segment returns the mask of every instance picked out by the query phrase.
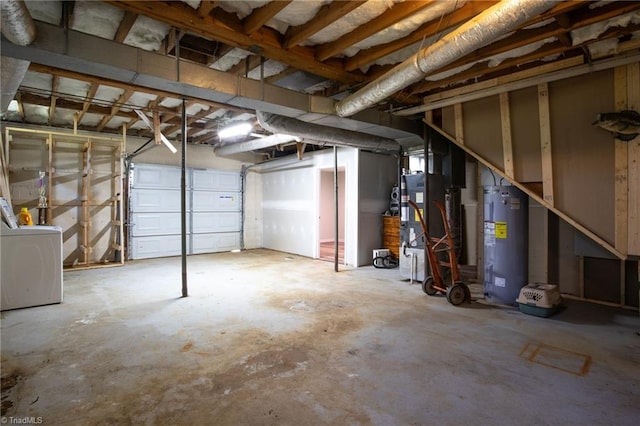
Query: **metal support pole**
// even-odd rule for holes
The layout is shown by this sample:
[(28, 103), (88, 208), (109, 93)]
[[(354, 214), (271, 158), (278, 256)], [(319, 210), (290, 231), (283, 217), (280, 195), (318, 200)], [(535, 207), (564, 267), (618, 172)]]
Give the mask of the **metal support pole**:
[(187, 129), (186, 110), (186, 102), (183, 98), (182, 105), (182, 151), (181, 168), (181, 244), (182, 266), (182, 297), (188, 297), (187, 278), (187, 258), (186, 211), (186, 153), (187, 137), (186, 133)]
[[(182, 289), (182, 297), (188, 297), (187, 276), (187, 244), (186, 215), (186, 160), (187, 130), (186, 102), (183, 97), (181, 112), (182, 137), (181, 158), (181, 243)], [(178, 37), (176, 44), (177, 79), (180, 80), (180, 41)]]
[(333, 149), (334, 153), (334, 187), (335, 221), (334, 249), (334, 268), (335, 272), (338, 272), (339, 252), (339, 208), (338, 175), (337, 146), (334, 145)]

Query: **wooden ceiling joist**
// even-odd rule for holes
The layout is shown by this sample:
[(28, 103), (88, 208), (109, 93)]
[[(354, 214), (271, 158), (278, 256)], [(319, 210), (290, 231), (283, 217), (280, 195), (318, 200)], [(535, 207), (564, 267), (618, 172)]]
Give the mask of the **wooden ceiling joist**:
[(125, 11), (123, 18), (121, 20), (117, 30), (114, 37), (114, 41), (119, 43), (123, 43), (126, 37), (133, 26), (137, 20), (138, 14), (129, 11)]
[[(187, 127), (191, 127), (194, 123), (215, 112), (216, 108), (211, 107), (203, 109), (197, 113), (192, 116), (187, 118)], [(165, 128), (163, 131), (166, 135), (170, 135), (180, 130), (182, 126), (181, 124), (177, 124), (170, 127)]]
[(403, 20), (425, 8), (431, 5), (434, 1), (407, 1), (409, 2), (396, 3), (383, 14), (350, 32), (342, 36), (336, 40), (317, 47), (316, 58), (321, 61), (323, 61), (340, 53), (347, 48), (389, 27)]
[(267, 27), (263, 27), (250, 36), (238, 33), (214, 16), (199, 17), (194, 9), (182, 2), (136, 1), (121, 1), (107, 0), (106, 3), (125, 10), (146, 15), (151, 18), (182, 30), (198, 34), (206, 38), (217, 40), (235, 47), (241, 48), (299, 69), (333, 80), (349, 83), (357, 83), (364, 80), (364, 76), (354, 73), (346, 72), (343, 68), (333, 64), (329, 65), (315, 60), (314, 49), (297, 46), (290, 49), (285, 49), (280, 46), (281, 35), (276, 31)]
[(120, 96), (118, 99), (111, 107), (110, 113), (104, 116), (103, 118), (97, 126), (97, 131), (100, 132), (117, 113), (133, 94), (135, 92), (131, 89), (126, 89)]
[[(483, 76), (482, 79), (491, 78), (495, 72), (513, 67), (522, 66), (541, 59), (547, 57), (559, 54), (563, 54), (566, 56), (572, 56), (571, 51), (580, 51), (581, 46), (567, 46), (559, 41), (549, 43), (532, 53), (503, 61), (497, 66), (493, 67), (489, 67), (486, 61), (480, 62), (468, 70), (448, 78), (436, 81), (426, 81), (416, 85), (411, 88), (411, 93), (415, 95), (427, 92), (437, 88)], [(627, 27), (623, 28), (615, 27), (608, 30), (600, 36), (601, 40), (617, 37), (625, 33), (640, 30), (640, 24), (631, 24)], [(433, 73), (436, 74), (455, 65), (453, 64)]]
[(248, 16), (243, 21), (244, 34), (250, 35), (257, 31), (271, 19), (290, 4), (292, 0), (275, 0), (277, 1), (272, 1), (261, 7), (256, 9)]
[(498, 2), (499, 1), (470, 1), (460, 8), (440, 18), (431, 21), (424, 24), (410, 34), (397, 40), (362, 50), (355, 55), (345, 60), (345, 71), (352, 71), (370, 64), (381, 58), (436, 34), (454, 27), (472, 18), (480, 13), (485, 9)]
[(202, 0), (199, 5), (197, 11), (198, 16), (203, 17), (205, 17), (209, 15), (213, 9), (217, 7), (218, 1), (216, 0)]
[(77, 114), (76, 119), (76, 123), (80, 123), (84, 115), (90, 108), (92, 104), (92, 101), (96, 94), (99, 87), (99, 83), (92, 83), (85, 98), (85, 100), (80, 110)]
[(334, 1), (329, 4), (323, 6), (312, 20), (304, 24), (289, 28), (285, 35), (285, 39), (283, 43), (283, 47), (288, 49), (297, 45), (304, 40), (308, 38), (347, 14), (364, 4), (367, 0), (353, 0), (349, 1)]

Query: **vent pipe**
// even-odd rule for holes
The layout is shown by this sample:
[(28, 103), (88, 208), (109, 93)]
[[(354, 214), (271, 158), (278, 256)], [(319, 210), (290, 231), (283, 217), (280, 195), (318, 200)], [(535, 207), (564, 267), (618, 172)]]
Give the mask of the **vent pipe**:
[[(1, 0), (0, 7), (1, 18), (0, 22), (2, 35), (13, 44), (24, 46), (31, 44), (36, 36), (35, 26), (30, 14), (24, 2), (19, 0)], [(0, 112), (4, 113), (13, 99), (28, 69), (30, 62), (12, 58), (2, 57), (2, 61), (0, 83), (2, 93), (0, 103)]]
[(296, 141), (300, 141), (300, 138), (293, 136), (282, 134), (275, 134), (269, 136), (236, 143), (231, 143), (214, 148), (214, 153), (219, 156), (225, 156), (269, 147)]
[(294, 136), (299, 138), (306, 142), (314, 144), (336, 146), (344, 146), (365, 149), (374, 151), (395, 152), (399, 150), (400, 146), (395, 140), (369, 134), (343, 129), (325, 126), (306, 122), (292, 118), (264, 112), (257, 111), (256, 115), (259, 123), (264, 129), (273, 133), (284, 134)]
[(447, 65), (469, 53), (490, 43), (529, 20), (534, 16), (544, 12), (556, 4), (559, 0), (502, 0), (430, 46), (420, 51), (382, 76), (336, 104), (335, 109), (338, 116), (347, 117), (374, 105), (395, 93), (423, 79), (426, 75)]

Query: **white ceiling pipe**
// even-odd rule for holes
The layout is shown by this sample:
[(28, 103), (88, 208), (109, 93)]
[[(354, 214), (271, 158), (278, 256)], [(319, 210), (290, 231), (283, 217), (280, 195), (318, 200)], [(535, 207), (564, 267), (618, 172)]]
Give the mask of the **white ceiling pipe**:
[(280, 133), (298, 137), (309, 143), (325, 145), (347, 146), (375, 151), (396, 152), (400, 149), (400, 146), (395, 140), (369, 134), (343, 129), (325, 126), (306, 122), (292, 118), (259, 111), (256, 113), (259, 124), (265, 129), (273, 133)]
[(382, 101), (397, 92), (423, 79), (427, 75), (474, 51), (491, 43), (501, 36), (555, 5), (559, 0), (502, 0), (430, 46), (420, 51), (382, 76), (336, 104), (335, 109), (338, 116), (347, 117), (357, 113)]
[[(33, 42), (36, 36), (35, 26), (30, 14), (23, 1), (15, 0), (0, 0), (0, 22), (2, 34), (9, 41), (17, 45), (26, 46)], [(17, 90), (21, 83), (28, 69), (30, 62), (11, 58), (3, 57), (0, 79), (0, 84), (2, 92), (0, 102), (0, 112), (5, 112), (13, 99)]]
[(246, 152), (254, 150), (266, 148), (295, 141), (300, 141), (300, 139), (294, 136), (283, 134), (276, 134), (268, 136), (236, 143), (229, 143), (225, 145), (214, 148), (214, 153), (220, 156), (224, 156)]

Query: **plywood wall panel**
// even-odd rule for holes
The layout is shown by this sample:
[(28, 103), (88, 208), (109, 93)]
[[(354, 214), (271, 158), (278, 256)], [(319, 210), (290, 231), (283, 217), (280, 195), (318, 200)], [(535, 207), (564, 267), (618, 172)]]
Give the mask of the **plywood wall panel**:
[(536, 87), (530, 87), (509, 93), (511, 120), (513, 155), (515, 176), (517, 181), (525, 183), (530, 182), (542, 182), (540, 136), (538, 116), (537, 91)]
[(549, 85), (554, 180), (555, 186), (555, 202), (556, 206), (612, 244), (614, 237), (614, 149), (613, 137), (610, 133), (591, 125), (598, 113), (611, 111), (614, 107), (613, 88), (613, 70), (608, 70), (573, 78), (554, 82)]
[(504, 171), (504, 163), (502, 137), (502, 130), (500, 118), (500, 105), (498, 95), (486, 98), (468, 102), (463, 105), (464, 135), (464, 142), (470, 149), (481, 154), (482, 156)]

